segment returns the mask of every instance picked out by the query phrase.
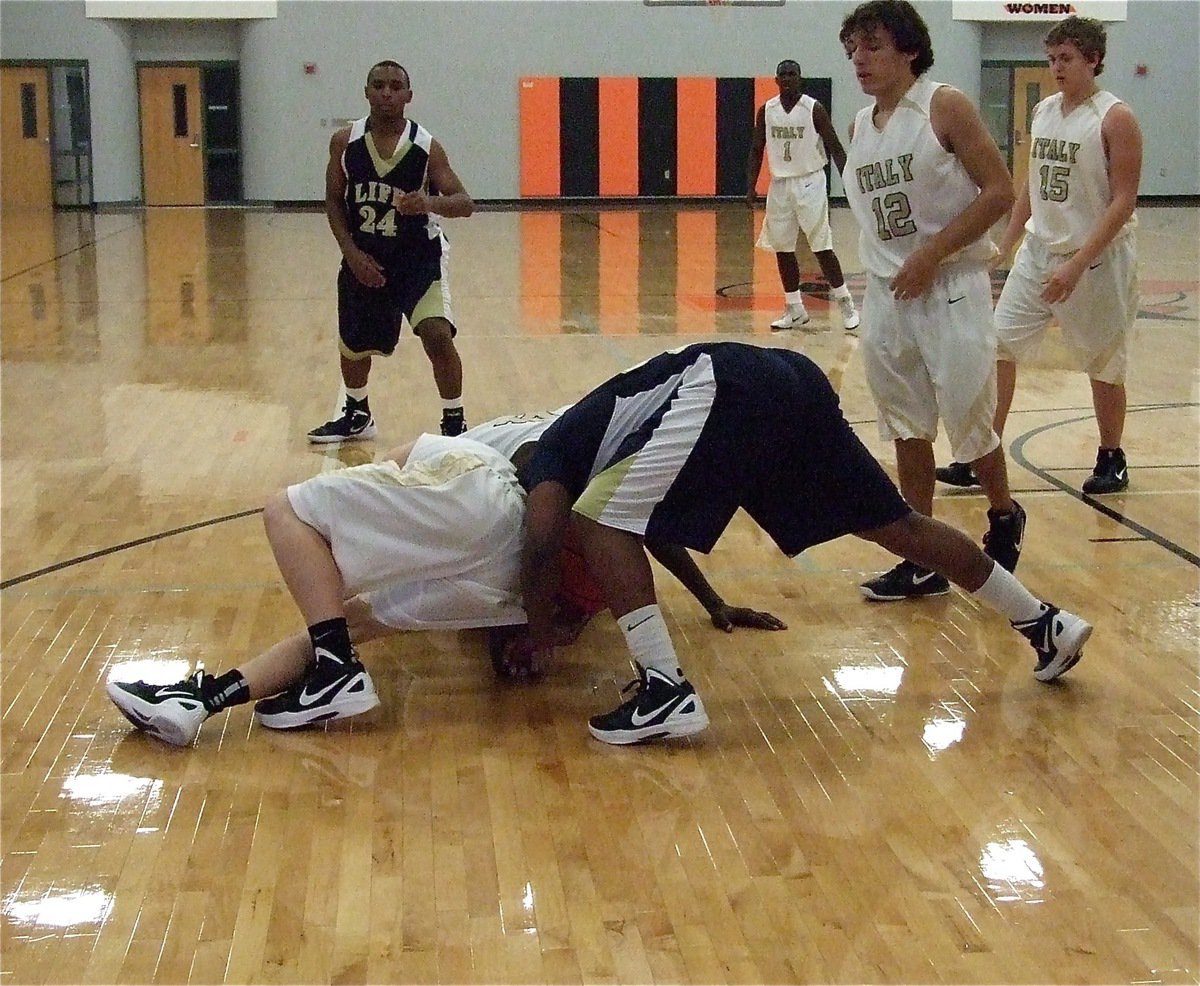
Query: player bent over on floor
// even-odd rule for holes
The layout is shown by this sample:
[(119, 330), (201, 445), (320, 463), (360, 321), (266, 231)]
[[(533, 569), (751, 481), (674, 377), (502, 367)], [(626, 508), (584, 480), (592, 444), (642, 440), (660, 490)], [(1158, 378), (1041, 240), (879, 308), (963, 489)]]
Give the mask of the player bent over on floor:
[[(521, 631), (500, 630), (525, 623), (518, 581), (525, 498), (511, 460), (555, 418), (547, 415), (491, 421), (456, 439), (424, 435), (378, 462), (321, 475), (277, 493), (264, 508), (265, 529), (280, 571), (308, 626), (233, 670), (214, 676), (200, 670), (174, 685), (108, 682), (108, 696), (135, 726), (172, 745), (191, 745), (205, 719), (217, 712), (255, 699), (258, 722), (267, 727), (285, 729), (361, 714), (380, 704), (372, 680), (354, 651), (357, 644), (405, 630), (487, 627), (498, 631), (492, 654), (498, 673), (517, 678), (529, 674), (529, 648)], [(770, 614), (726, 605), (683, 549), (661, 548), (664, 561), (707, 609), (715, 626), (730, 631), (735, 625), (782, 630), (783, 624)], [(553, 620), (556, 645), (570, 643), (597, 609), (597, 590), (582, 584), (584, 569), (561, 595)]]
[(611, 712), (590, 719), (590, 732), (604, 742), (618, 744), (697, 733), (709, 724), (702, 701), (684, 675), (658, 604), (644, 542), (673, 544), (708, 553), (740, 507), (790, 556), (845, 534), (854, 534), (941, 574), (1004, 615), (1035, 647), (1037, 680), (1050, 681), (1074, 666), (1093, 628), (1085, 620), (1038, 599), (959, 530), (912, 510), (845, 420), (835, 393), (821, 370), (801, 353), (730, 342), (700, 343), (661, 354), (609, 379), (569, 408), (542, 435), (520, 477), (529, 491), (521, 579), (535, 662), (548, 662), (555, 643), (554, 620), (560, 548), (569, 525), (576, 530), (588, 568), (623, 632), (638, 677), (635, 694)]

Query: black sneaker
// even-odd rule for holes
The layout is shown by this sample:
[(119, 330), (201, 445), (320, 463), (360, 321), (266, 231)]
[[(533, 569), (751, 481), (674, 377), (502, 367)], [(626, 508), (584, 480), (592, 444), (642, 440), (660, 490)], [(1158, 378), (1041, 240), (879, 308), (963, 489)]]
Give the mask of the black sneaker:
[(971, 464), (952, 461), (947, 467), (938, 467), (935, 471), (936, 479), (944, 484), (965, 488), (980, 488), (981, 484)]
[(1083, 647), (1093, 631), (1093, 627), (1081, 618), (1044, 602), (1044, 611), (1038, 618), (1025, 622), (1013, 622), (1012, 626), (1030, 641), (1038, 657), (1034, 675), (1039, 681), (1048, 682), (1062, 675), (1076, 664), (1082, 656)]
[(1026, 513), (1014, 499), (1012, 512), (1000, 513), (991, 509), (987, 511), (989, 530), (983, 537), (983, 547), (986, 554), (1009, 572), (1015, 571), (1020, 555), (1026, 521)]
[(678, 684), (653, 668), (643, 669), (638, 666), (639, 678), (623, 688), (622, 694), (636, 687), (634, 696), (609, 713), (589, 719), (589, 730), (596, 739), (614, 745), (630, 744), (652, 739), (687, 736), (702, 731), (710, 723), (703, 704), (692, 685), (686, 680)]
[(462, 434), (467, 428), (464, 412), (460, 409), (444, 409), (440, 428), (442, 436), (454, 437)]
[(380, 704), (372, 681), (364, 666), (359, 661), (343, 662), (319, 657), (316, 668), (304, 680), (283, 693), (257, 702), (255, 706), (256, 719), (265, 727), (273, 729), (295, 729), (315, 723), (351, 717), (372, 710)]
[(940, 574), (923, 568), (905, 559), (891, 570), (867, 582), (861, 584), (860, 588), (865, 598), (872, 601), (894, 601), (903, 599), (942, 595), (947, 594), (950, 588), (948, 580)]
[(376, 434), (376, 428), (366, 400), (359, 402), (347, 397), (341, 416), (318, 427), (308, 433), (309, 443), (323, 444), (372, 439)]
[(205, 676), (203, 669), (198, 669), (191, 677), (170, 685), (153, 685), (140, 681), (128, 683), (109, 681), (106, 686), (108, 696), (129, 721), (139, 729), (171, 745), (186, 746), (193, 744), (202, 723), (211, 715), (202, 700), (202, 683)]
[(1084, 493), (1093, 495), (1100, 494), (1109, 494), (1122, 491), (1128, 488), (1127, 464), (1124, 452), (1121, 448), (1112, 449), (1100, 448), (1097, 455), (1097, 460), (1093, 472), (1084, 482), (1082, 488)]

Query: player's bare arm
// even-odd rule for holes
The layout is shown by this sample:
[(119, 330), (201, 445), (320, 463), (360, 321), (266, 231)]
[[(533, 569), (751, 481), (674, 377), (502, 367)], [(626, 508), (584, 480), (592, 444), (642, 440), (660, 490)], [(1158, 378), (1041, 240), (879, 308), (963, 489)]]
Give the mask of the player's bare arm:
[(345, 204), (346, 178), (342, 163), (343, 155), (349, 142), (350, 128), (345, 126), (334, 133), (330, 141), (330, 154), (326, 172), (325, 189), (325, 210), (328, 223), (349, 268), (359, 282), (369, 287), (382, 287), (386, 282), (382, 268), (372, 257), (363, 251), (354, 243)]
[(543, 481), (531, 490), (526, 501), (526, 532), (521, 561), (521, 586), (524, 606), (527, 616), (535, 666), (551, 654), (555, 642), (554, 619), (560, 578), (559, 556), (570, 518), (571, 498), (566, 488), (558, 482)]
[(772, 613), (728, 605), (710, 584), (686, 548), (679, 545), (657, 543), (647, 540), (645, 546), (652, 556), (678, 579), (706, 610), (715, 628), (731, 633), (735, 627), (771, 630), (782, 630), (788, 627)]
[(766, 142), (765, 121), (765, 107), (758, 107), (747, 164), (747, 182), (746, 201), (752, 207), (757, 201), (756, 185), (761, 169)]
[(428, 165), (428, 191), (420, 190), (397, 195), (394, 202), (397, 211), (405, 215), (416, 215), (432, 213), (447, 218), (465, 218), (473, 213), (475, 204), (451, 166), (445, 151), (435, 139), (431, 144)]
[(833, 162), (839, 176), (844, 171), (846, 162), (846, 154), (827, 111), (820, 102), (815, 102), (813, 108), (813, 119), (814, 125), (823, 142), (826, 153)]
[(1042, 297), (1048, 303), (1062, 302), (1071, 295), (1083, 272), (1108, 246), (1126, 223), (1136, 207), (1142, 160), (1142, 136), (1134, 114), (1125, 104), (1116, 104), (1106, 114), (1101, 126), (1101, 136), (1107, 161), (1112, 198), (1096, 226), (1080, 249), (1056, 269), (1047, 282)]
[(935, 92), (931, 104), (931, 124), (942, 146), (957, 157), (971, 179), (979, 187), (979, 194), (957, 217), (910, 255), (890, 283), (894, 294), (900, 300), (920, 297), (931, 287), (940, 264), (944, 259), (983, 236), (1012, 206), (1014, 199), (1011, 179), (1004, 161), (973, 104), (961, 91), (944, 85)]

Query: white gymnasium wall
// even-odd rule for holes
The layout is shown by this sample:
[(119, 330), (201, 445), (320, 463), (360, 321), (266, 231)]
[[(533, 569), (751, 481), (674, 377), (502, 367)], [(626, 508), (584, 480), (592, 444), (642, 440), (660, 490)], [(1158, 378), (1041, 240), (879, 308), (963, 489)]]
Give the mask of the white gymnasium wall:
[[(319, 199), (323, 171), (313, 155), (326, 146), (333, 120), (362, 114), (367, 107), (361, 91), (369, 65), (383, 58), (394, 58), (411, 71), (415, 94), (410, 114), (438, 136), (467, 188), (480, 199), (518, 197), (518, 80), (522, 75), (735, 76), (769, 75), (784, 56), (799, 59), (806, 74), (834, 79), (833, 120), (842, 134), (863, 99), (836, 37), (848, 4), (788, 1), (783, 7), (650, 8), (635, 0), (478, 2), (441, 2), (281, 3), (277, 19), (247, 23), (243, 35), (243, 119), (247, 133), (264, 132), (288, 119), (292, 140), (259, 142), (246, 154), (246, 196), (264, 199)], [(939, 76), (978, 94), (979, 26), (951, 22), (949, 3), (925, 4), (937, 45)], [(302, 74), (305, 61), (319, 65), (315, 77)]]
[[(518, 80), (522, 75), (743, 76), (770, 74), (781, 57), (797, 57), (806, 74), (833, 78), (833, 121), (843, 136), (854, 110), (865, 103), (837, 41), (838, 28), (851, 3), (789, 0), (781, 7), (721, 8), (647, 7), (636, 0), (370, 0), (363, 2), (280, 0), (275, 18), (234, 22), (96, 20), (84, 17), (84, 0), (0, 0), (0, 57), (7, 59), (87, 59), (90, 72), (97, 202), (132, 201), (140, 195), (135, 61), (237, 58), (241, 70), (244, 192), (248, 200), (320, 200), (328, 140), (337, 120), (365, 112), (362, 88), (369, 65), (390, 57), (410, 68), (416, 95), (410, 112), (442, 141), (466, 186), (478, 200), (518, 198)], [(1102, 79), (1135, 106), (1147, 136), (1144, 194), (1200, 194), (1200, 82), (1200, 2), (1196, 0), (1134, 0), (1129, 22), (1110, 25), (1109, 69)], [(983, 57), (1040, 58), (1041, 27), (954, 22), (946, 0), (916, 3), (931, 28), (937, 61), (930, 75), (978, 96), (980, 62)], [(1139, 80), (1130, 73), (1137, 62), (1150, 63), (1150, 76)], [(303, 74), (308, 62), (317, 64), (316, 75)]]

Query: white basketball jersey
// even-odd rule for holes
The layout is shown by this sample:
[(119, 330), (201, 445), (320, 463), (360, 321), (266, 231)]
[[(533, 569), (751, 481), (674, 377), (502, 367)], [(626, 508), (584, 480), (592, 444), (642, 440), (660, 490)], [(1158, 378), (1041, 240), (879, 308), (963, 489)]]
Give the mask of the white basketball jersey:
[[(978, 195), (979, 189), (957, 158), (942, 146), (931, 125), (930, 108), (933, 94), (943, 84), (921, 78), (912, 85), (880, 131), (872, 120), (874, 105), (865, 107), (856, 114), (843, 182), (850, 206), (860, 226), (860, 258), (866, 270), (880, 277), (892, 277), (910, 255), (964, 211)], [(943, 263), (966, 262), (986, 263), (997, 251), (987, 234), (946, 259)]]
[(570, 404), (553, 411), (502, 416), (472, 427), (459, 436), (479, 442), (500, 453), (509, 460), (523, 444), (538, 440), (543, 432), (560, 417), (562, 413)]
[(790, 112), (784, 110), (778, 95), (766, 101), (764, 108), (767, 157), (772, 178), (795, 177), (811, 174), (824, 168), (828, 159), (824, 144), (813, 123), (813, 108), (816, 100), (803, 94)]
[[(1102, 123), (1107, 111), (1122, 101), (1109, 92), (1101, 89), (1063, 117), (1061, 92), (1037, 103), (1032, 117), (1029, 171), (1030, 218), (1025, 229), (1042, 240), (1052, 253), (1069, 253), (1079, 249), (1088, 238), (1112, 200), (1112, 196), (1101, 132)], [(1115, 240), (1136, 227), (1137, 221), (1133, 213)]]

